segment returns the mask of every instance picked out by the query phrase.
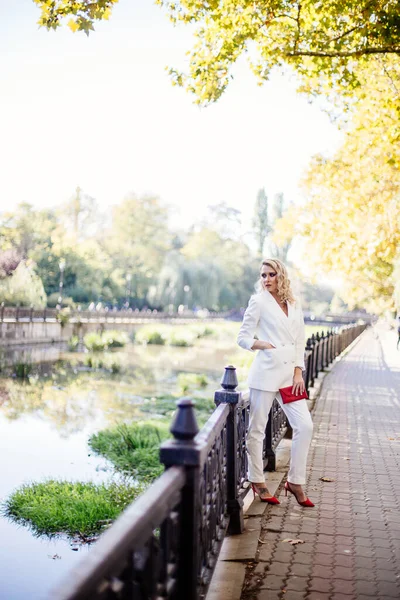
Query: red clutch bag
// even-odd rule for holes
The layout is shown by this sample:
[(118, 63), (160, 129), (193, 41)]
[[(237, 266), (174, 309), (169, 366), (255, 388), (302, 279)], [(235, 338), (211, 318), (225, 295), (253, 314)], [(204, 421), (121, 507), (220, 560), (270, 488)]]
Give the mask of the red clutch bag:
[(308, 399), (308, 396), (306, 391), (305, 391), (301, 394), (297, 395), (293, 394), (292, 391), (293, 386), (282, 388), (278, 390), (281, 394), (282, 400), (284, 404), (296, 401), (302, 399)]

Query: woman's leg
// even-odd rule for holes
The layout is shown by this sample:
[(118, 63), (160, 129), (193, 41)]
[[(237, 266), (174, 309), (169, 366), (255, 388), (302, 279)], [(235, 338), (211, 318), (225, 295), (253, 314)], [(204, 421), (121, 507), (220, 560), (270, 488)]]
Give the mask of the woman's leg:
[(249, 426), (246, 441), (246, 446), (248, 457), (248, 478), (250, 482), (257, 483), (264, 482), (264, 477), (262, 453), (263, 442), (270, 409), (276, 394), (275, 392), (264, 391), (250, 388), (250, 409)]
[(313, 431), (313, 425), (310, 413), (305, 399), (300, 400), (283, 405), (280, 393), (278, 393), (277, 398), (284, 411), (293, 430), (290, 467), (288, 475), (288, 481), (293, 484), (304, 485), (306, 482), (306, 475), (307, 459)]

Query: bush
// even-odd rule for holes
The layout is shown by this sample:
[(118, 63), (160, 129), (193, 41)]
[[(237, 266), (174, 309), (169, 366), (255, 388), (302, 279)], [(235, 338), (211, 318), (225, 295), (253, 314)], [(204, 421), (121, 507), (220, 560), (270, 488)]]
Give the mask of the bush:
[(45, 482), (24, 485), (13, 493), (3, 505), (2, 514), (22, 524), (30, 525), (34, 532), (39, 535), (43, 534), (54, 535), (60, 532), (73, 536), (79, 535), (83, 538), (100, 533), (104, 526), (112, 521), (143, 491), (143, 487), (138, 485), (134, 486), (118, 483), (102, 484), (50, 480)]
[(45, 308), (47, 298), (41, 278), (35, 271), (31, 263), (22, 260), (11, 274), (0, 280), (0, 296), (2, 301), (7, 305), (16, 306), (16, 305), (27, 306), (31, 305), (37, 309)]

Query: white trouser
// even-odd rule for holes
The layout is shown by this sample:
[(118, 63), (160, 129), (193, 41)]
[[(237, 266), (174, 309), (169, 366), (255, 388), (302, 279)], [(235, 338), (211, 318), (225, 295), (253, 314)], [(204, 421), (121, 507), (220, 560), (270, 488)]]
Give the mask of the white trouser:
[(246, 440), (246, 445), (248, 457), (248, 477), (250, 482), (259, 483), (264, 481), (262, 453), (263, 442), (270, 409), (275, 396), (283, 409), (293, 430), (290, 467), (288, 478), (289, 483), (304, 485), (306, 481), (306, 471), (307, 457), (313, 430), (313, 425), (307, 403), (305, 399), (283, 405), (280, 393), (250, 388), (250, 410), (249, 427)]

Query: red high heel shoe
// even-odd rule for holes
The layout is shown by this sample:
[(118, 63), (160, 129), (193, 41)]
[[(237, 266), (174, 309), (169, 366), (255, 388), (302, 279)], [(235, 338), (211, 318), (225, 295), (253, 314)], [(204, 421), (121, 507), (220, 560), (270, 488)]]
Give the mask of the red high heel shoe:
[(313, 502), (308, 498), (307, 497), (305, 501), (299, 501), (295, 493), (290, 487), (290, 485), (288, 481), (286, 481), (284, 486), (285, 488), (285, 495), (287, 498), (287, 494), (288, 490), (291, 494), (293, 494), (298, 504), (304, 507), (313, 507), (315, 506)]
[[(269, 504), (274, 505), (280, 504), (280, 502), (276, 497), (272, 496), (266, 498), (262, 498), (259, 491), (253, 483), (251, 483), (254, 499), (255, 499), (256, 492), (258, 496), (259, 494), (260, 500), (261, 502), (265, 502)], [(260, 490), (267, 489), (265, 488), (260, 488)]]

